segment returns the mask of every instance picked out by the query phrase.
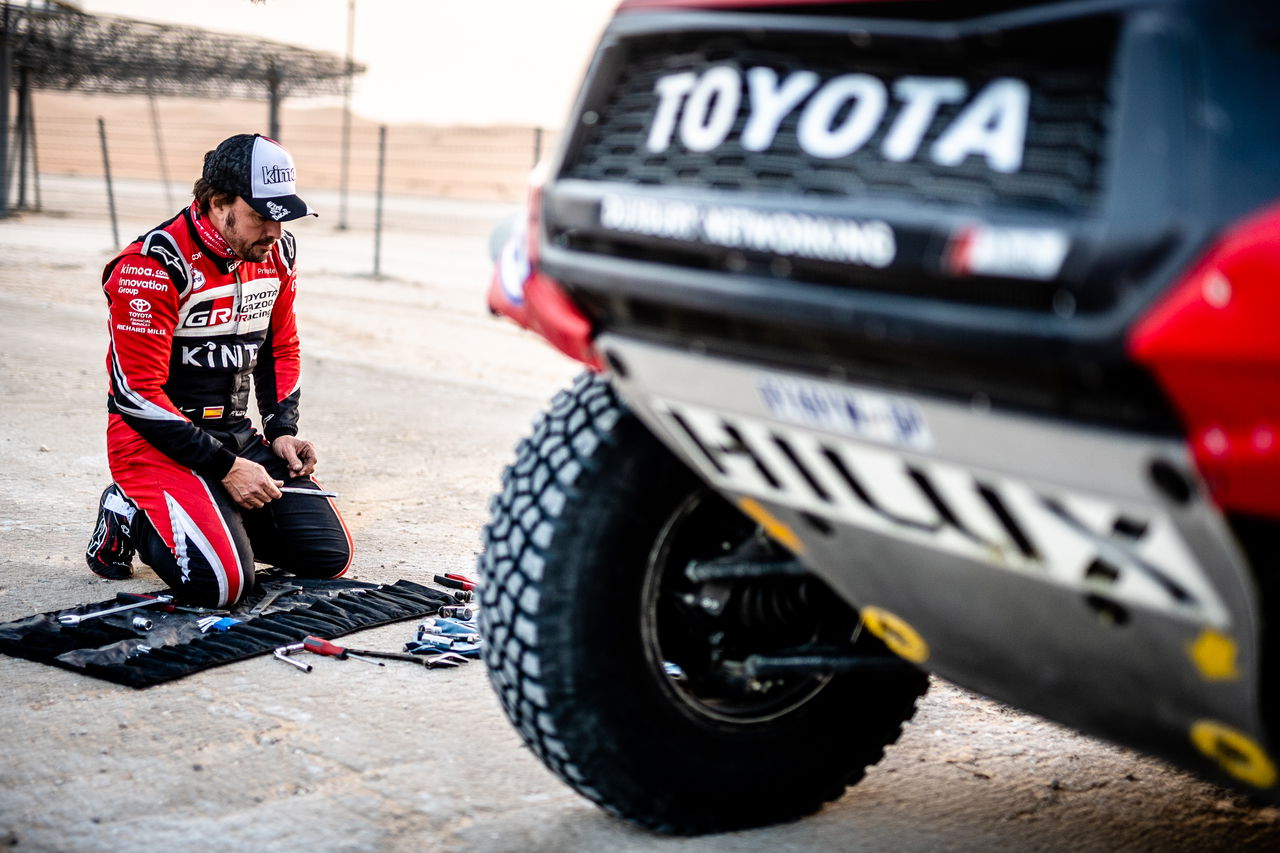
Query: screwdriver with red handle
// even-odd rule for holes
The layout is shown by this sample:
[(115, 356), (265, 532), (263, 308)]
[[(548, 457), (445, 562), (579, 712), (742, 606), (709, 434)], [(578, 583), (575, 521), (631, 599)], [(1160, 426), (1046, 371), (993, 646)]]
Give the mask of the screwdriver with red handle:
[(350, 652), (345, 648), (337, 645), (327, 640), (314, 636), (308, 636), (302, 641), (303, 648), (307, 651), (318, 654), (343, 659), (351, 658), (374, 665), (385, 666), (383, 662), (374, 660), (359, 654)]

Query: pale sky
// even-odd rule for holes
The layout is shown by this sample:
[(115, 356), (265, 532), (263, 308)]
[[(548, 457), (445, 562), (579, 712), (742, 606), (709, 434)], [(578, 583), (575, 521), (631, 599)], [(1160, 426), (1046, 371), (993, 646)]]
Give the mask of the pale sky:
[[(355, 58), (369, 69), (355, 78), (354, 112), (376, 121), (482, 125), (512, 123), (560, 127), (600, 33), (618, 0), (356, 0)], [(189, 25), (226, 32), (249, 34), (346, 56), (348, 0), (172, 0), (77, 0), (83, 11)], [(291, 105), (303, 106), (315, 99), (295, 99)]]

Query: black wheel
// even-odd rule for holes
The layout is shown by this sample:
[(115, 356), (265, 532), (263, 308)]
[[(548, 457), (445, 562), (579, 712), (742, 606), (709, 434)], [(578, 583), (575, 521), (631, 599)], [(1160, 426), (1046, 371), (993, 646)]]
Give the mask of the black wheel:
[(505, 711), (535, 754), (566, 782), (608, 811), (658, 831), (685, 834), (731, 830), (787, 820), (815, 811), (857, 781), (896, 738), (928, 681), (916, 670), (885, 668), (839, 674), (804, 672), (758, 677), (747, 664), (751, 656), (838, 642), (871, 658), (887, 655), (879, 641), (857, 631), (857, 618), (812, 576), (696, 581), (686, 569), (692, 561), (715, 564), (785, 558), (746, 517), (706, 487), (617, 400), (606, 380), (585, 373), (542, 415), (503, 476), (503, 490), (493, 501), (480, 564), (485, 662)]

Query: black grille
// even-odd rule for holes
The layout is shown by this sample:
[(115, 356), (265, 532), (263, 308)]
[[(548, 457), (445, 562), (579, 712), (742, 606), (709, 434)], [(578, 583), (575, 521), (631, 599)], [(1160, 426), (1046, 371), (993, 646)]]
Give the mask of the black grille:
[[(1078, 214), (1089, 210), (1097, 200), (1109, 108), (1107, 83), (1118, 23), (1112, 18), (1094, 18), (1046, 28), (1031, 28), (977, 38), (946, 40), (869, 36), (858, 45), (845, 34), (777, 32), (694, 32), (630, 38), (615, 81), (597, 80), (592, 85), (608, 87), (596, 120), (566, 159), (564, 176), (595, 181), (830, 198), (889, 197), (919, 202), (1012, 207)], [(645, 147), (657, 103), (653, 85), (662, 76), (725, 64), (744, 70), (765, 65), (784, 77), (797, 70), (814, 70), (823, 80), (853, 72), (872, 74), (887, 83), (907, 75), (962, 78), (972, 95), (996, 78), (1012, 77), (1025, 81), (1032, 92), (1023, 165), (1016, 173), (995, 172), (977, 155), (954, 167), (938, 166), (927, 157), (927, 150), (964, 107), (964, 103), (941, 106), (912, 161), (897, 163), (884, 160), (879, 146), (895, 115), (893, 105), (868, 143), (845, 157), (823, 161), (802, 151), (796, 137), (801, 109), (794, 110), (783, 122), (770, 149), (759, 153), (742, 148), (740, 140), (750, 104), (745, 90), (735, 126), (723, 144), (708, 153), (686, 150), (676, 133), (669, 148), (656, 154)]]

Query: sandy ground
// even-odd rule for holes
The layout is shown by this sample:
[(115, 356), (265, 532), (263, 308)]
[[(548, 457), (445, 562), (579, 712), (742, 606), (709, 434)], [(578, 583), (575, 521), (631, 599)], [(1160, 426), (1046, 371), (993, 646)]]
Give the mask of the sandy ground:
[[(755, 832), (695, 839), (660, 839), (606, 816), (543, 770), (504, 720), (479, 663), (447, 672), (319, 659), (309, 676), (268, 658), (255, 658), (139, 692), (23, 660), (0, 657), (0, 846), (22, 851), (214, 850), (225, 851), (439, 851), (1212, 850), (1280, 848), (1280, 809), (1256, 807), (1156, 762), (1091, 740), (939, 683), (904, 736), (863, 784), (813, 818)], [(303, 432), (321, 445), (323, 482), (337, 491), (357, 542), (355, 576), (371, 581), (425, 580), (441, 569), (471, 572), (489, 497), (516, 441), (544, 401), (577, 370), (537, 340), (486, 315), (481, 302), (488, 272), (484, 237), (506, 207), (455, 202), (407, 202), (384, 246), (385, 281), (367, 278), (371, 235), (312, 221), (298, 228), (303, 275), (299, 307), (305, 354)], [(81, 555), (107, 474), (103, 436), (105, 323), (97, 273), (113, 249), (105, 219), (28, 215), (0, 227), (0, 621), (160, 586), (147, 569), (128, 582), (101, 581), (86, 571)], [(350, 644), (393, 649), (412, 635), (411, 621), (350, 636)], [(121, 230), (132, 235), (151, 222), (127, 220)]]

